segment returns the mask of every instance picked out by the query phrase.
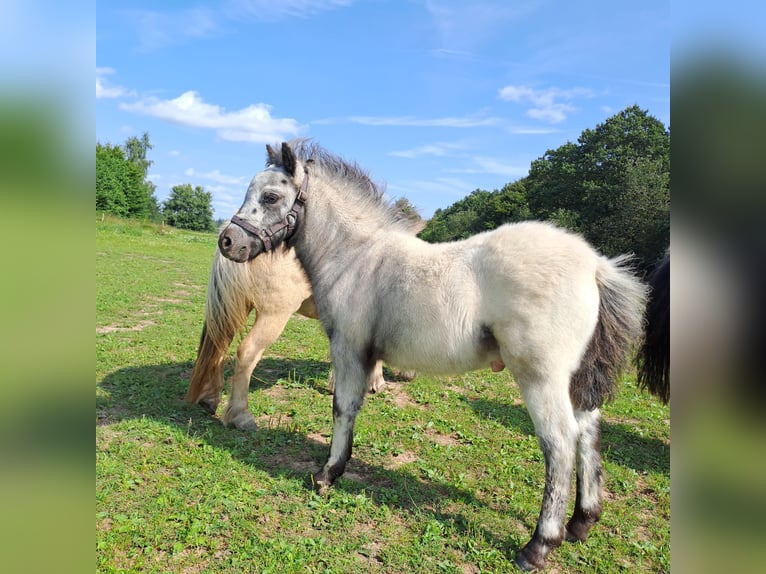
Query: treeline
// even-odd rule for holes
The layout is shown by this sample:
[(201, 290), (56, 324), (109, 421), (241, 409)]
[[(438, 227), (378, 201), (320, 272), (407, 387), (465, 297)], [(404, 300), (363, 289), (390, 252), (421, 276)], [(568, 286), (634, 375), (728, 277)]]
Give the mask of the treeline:
[(141, 138), (129, 137), (123, 145), (117, 145), (96, 143), (96, 210), (121, 217), (145, 219), (164, 222), (175, 227), (200, 231), (215, 231), (213, 219), (212, 194), (201, 187), (184, 184), (173, 186), (170, 196), (160, 206), (154, 194), (156, 188), (148, 178), (148, 170), (152, 163), (147, 157), (148, 152), (152, 147), (148, 133), (144, 133)]
[(531, 165), (528, 176), (494, 191), (477, 190), (448, 208), (437, 210), (421, 234), (422, 239), (433, 242), (461, 239), (482, 231), (493, 229), (504, 223), (531, 219), (548, 220), (581, 234), (606, 255), (612, 256), (623, 253), (635, 253), (641, 267), (648, 268), (663, 255), (669, 244), (670, 228), (670, 133), (661, 122), (636, 106), (631, 106), (611, 117), (594, 129), (584, 130), (576, 143), (569, 142), (537, 159)]

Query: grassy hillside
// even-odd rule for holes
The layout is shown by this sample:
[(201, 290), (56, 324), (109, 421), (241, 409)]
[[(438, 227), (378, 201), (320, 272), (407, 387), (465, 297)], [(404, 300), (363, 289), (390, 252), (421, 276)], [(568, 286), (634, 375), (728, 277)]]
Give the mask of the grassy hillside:
[[(327, 377), (330, 368), (327, 342), (317, 322), (295, 317), (253, 374), (249, 403), (261, 429), (253, 433), (224, 428), (217, 419), (183, 401), (201, 330), (206, 284), (216, 236), (111, 219), (96, 222), (96, 499), (97, 569), (101, 572), (497, 572), (513, 572), (512, 557), (534, 531), (544, 483), (543, 461), (530, 420), (509, 373), (484, 371), (448, 378), (419, 377), (410, 383), (395, 382), (383, 393), (369, 396), (357, 423), (353, 457), (346, 472), (326, 498), (307, 489), (307, 478), (325, 459), (333, 415)], [(669, 572), (670, 494), (669, 409), (637, 390), (632, 375), (623, 382), (618, 399), (604, 409), (603, 448), (607, 476), (604, 515), (585, 545), (565, 544), (550, 556), (550, 572)]]

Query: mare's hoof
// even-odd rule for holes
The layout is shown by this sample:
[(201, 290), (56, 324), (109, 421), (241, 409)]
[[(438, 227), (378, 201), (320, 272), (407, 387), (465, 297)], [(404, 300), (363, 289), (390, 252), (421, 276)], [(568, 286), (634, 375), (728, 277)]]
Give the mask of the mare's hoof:
[(372, 382), (369, 387), (369, 391), (372, 393), (377, 393), (383, 391), (387, 385), (387, 381), (380, 379), (382, 380)]
[(223, 422), (225, 426), (235, 427), (240, 430), (249, 431), (253, 431), (257, 430), (257, 424), (252, 414), (248, 411), (244, 411), (232, 417), (228, 412), (224, 415)]
[(198, 405), (204, 409), (208, 414), (215, 415), (219, 402), (213, 399), (203, 399), (198, 402)]

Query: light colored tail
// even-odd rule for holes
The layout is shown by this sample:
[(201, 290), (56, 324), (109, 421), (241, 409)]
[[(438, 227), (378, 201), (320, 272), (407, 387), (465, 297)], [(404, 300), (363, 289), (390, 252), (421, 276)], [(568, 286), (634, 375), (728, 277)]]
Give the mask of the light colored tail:
[(612, 398), (616, 389), (617, 378), (628, 362), (631, 353), (640, 339), (643, 329), (643, 317), (647, 299), (647, 288), (636, 276), (630, 268), (631, 256), (622, 256), (610, 260), (602, 259), (597, 270), (596, 276), (600, 297), (598, 323), (578, 371), (573, 375), (570, 387), (570, 394), (574, 407), (583, 410), (593, 410)]
[(190, 402), (195, 403), (205, 400), (217, 405), (223, 385), (223, 365), (234, 337), (246, 327), (249, 315), (253, 308), (252, 296), (253, 290), (253, 279), (250, 263), (236, 263), (225, 258), (216, 250), (210, 275), (205, 308), (205, 321), (201, 336), (196, 360), (186, 398)]

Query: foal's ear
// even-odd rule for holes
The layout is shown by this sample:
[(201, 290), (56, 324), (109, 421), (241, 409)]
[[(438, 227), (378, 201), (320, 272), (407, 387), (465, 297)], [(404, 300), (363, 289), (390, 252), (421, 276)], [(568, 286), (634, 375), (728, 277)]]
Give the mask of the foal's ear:
[(266, 144), (267, 156), (267, 165), (276, 165), (278, 158), (277, 153), (271, 145)]
[(296, 158), (294, 153), (291, 147), (285, 142), (283, 142), (281, 147), (282, 159), (282, 167), (292, 178), (295, 174), (296, 168)]

